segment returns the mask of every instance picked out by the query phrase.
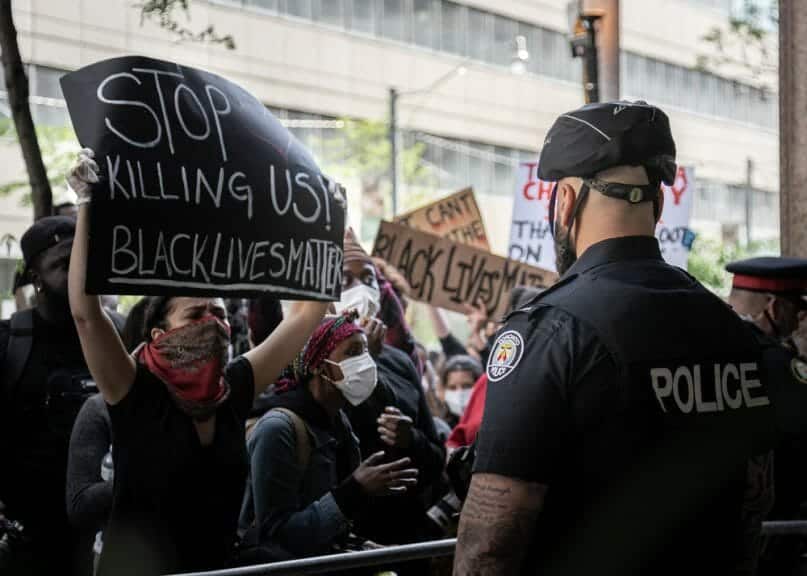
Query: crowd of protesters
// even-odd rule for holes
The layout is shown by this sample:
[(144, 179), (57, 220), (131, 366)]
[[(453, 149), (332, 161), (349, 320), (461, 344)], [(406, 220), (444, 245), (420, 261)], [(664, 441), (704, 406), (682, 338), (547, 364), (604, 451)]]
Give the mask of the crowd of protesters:
[[(428, 315), (441, 347), (431, 350), (416, 341), (406, 319), (408, 285), (395, 269), (367, 254), (349, 228), (344, 237), (342, 299), (336, 303), (298, 302), (285, 305), (269, 295), (249, 301), (185, 296), (144, 296), (123, 318), (111, 303), (85, 293), (90, 203), (98, 169), (91, 150), (84, 150), (68, 178), (79, 199), (77, 213), (40, 219), (22, 237), (24, 264), (20, 281), (34, 285), (36, 303), (0, 325), (0, 360), (3, 376), (0, 409), (0, 497), (5, 538), (0, 543), (0, 566), (12, 574), (144, 575), (215, 569), (422, 541), (454, 533), (461, 503), (452, 481), (451, 454), (472, 445), (481, 426), (489, 380), (485, 370), (500, 325), (482, 309), (468, 302), (469, 337), (463, 342), (452, 333), (441, 309), (429, 308)], [(802, 324), (782, 324), (780, 309), (763, 309), (768, 302), (736, 292), (732, 304), (773, 336), (789, 335), (792, 347), (805, 346), (807, 328), (801, 311)], [(510, 295), (510, 310), (521, 309), (542, 292), (536, 288), (517, 287)], [(428, 574), (428, 562), (384, 567), (400, 574)], [(801, 445), (781, 448), (782, 463), (802, 456)]]
[[(445, 472), (450, 449), (471, 443), (480, 423), (485, 383), (483, 365), (496, 327), (480, 309), (469, 309), (470, 337), (464, 343), (450, 333), (440, 311), (431, 311), (442, 349), (428, 350), (415, 340), (406, 320), (408, 286), (403, 278), (384, 262), (370, 257), (348, 228), (344, 243), (342, 298), (336, 303), (298, 302), (285, 305), (271, 296), (248, 300), (175, 296), (142, 297), (125, 316), (115, 311), (117, 302), (86, 294), (83, 285), (87, 265), (89, 204), (98, 169), (91, 150), (84, 150), (67, 179), (79, 198), (77, 213), (38, 220), (22, 238), (25, 268), (18, 278), (35, 286), (35, 303), (0, 325), (0, 357), (4, 373), (0, 446), (4, 470), (0, 480), (3, 522), (17, 521), (18, 535), (6, 534), (5, 566), (27, 574), (156, 574), (217, 568), (408, 543), (441, 536), (453, 529), (434, 522), (428, 511), (451, 491)], [(392, 566), (399, 573), (424, 574), (427, 564)]]

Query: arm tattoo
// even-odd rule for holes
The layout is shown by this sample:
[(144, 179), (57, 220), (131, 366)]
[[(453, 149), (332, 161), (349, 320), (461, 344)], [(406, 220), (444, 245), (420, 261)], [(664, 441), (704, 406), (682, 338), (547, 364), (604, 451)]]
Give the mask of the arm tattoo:
[(769, 452), (752, 458), (748, 462), (747, 466), (746, 481), (742, 515), (743, 520), (744, 538), (743, 554), (737, 567), (737, 574), (755, 574), (762, 545), (761, 526), (764, 519), (770, 512), (773, 506), (774, 498), (774, 489), (773, 476), (774, 472), (773, 453)]
[(547, 488), (542, 485), (491, 474), (477, 474), (473, 478), (470, 490), (462, 511), (454, 569), (455, 576), (485, 576), (517, 574), (520, 570)]

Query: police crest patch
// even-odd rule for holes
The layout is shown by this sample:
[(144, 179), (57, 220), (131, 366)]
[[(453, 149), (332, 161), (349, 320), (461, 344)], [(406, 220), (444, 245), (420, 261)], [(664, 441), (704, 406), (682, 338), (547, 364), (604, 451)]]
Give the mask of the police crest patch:
[(792, 372), (795, 378), (800, 382), (807, 385), (807, 362), (798, 358), (793, 358), (791, 362), (791, 366)]
[(502, 380), (512, 372), (518, 365), (523, 355), (524, 347), (523, 337), (517, 332), (512, 330), (503, 333), (499, 336), (494, 345), (488, 359), (487, 370), (487, 375), (490, 382), (496, 382)]

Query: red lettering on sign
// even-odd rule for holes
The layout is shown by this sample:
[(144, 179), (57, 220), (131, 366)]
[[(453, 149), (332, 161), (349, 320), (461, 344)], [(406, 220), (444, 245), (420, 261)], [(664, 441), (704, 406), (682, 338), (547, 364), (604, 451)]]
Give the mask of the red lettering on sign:
[(534, 200), (535, 198), (529, 194), (530, 189), (534, 186), (538, 185), (538, 182), (536, 178), (536, 174), (537, 162), (528, 162), (523, 164), (521, 165), (528, 168), (528, 178), (523, 188), (523, 193), (524, 197), (528, 200)]
[[(523, 188), (522, 192), (525, 199), (529, 200), (544, 201), (549, 202), (553, 187), (553, 183), (542, 181), (537, 178), (537, 168), (538, 164), (534, 162), (522, 163), (521, 165), (528, 168), (528, 179)], [(537, 188), (537, 192), (530, 192), (532, 188)]]
[(670, 189), (673, 195), (674, 203), (676, 206), (680, 204), (681, 198), (688, 188), (688, 182), (686, 172), (683, 168), (679, 167), (677, 173), (675, 181), (673, 185)]

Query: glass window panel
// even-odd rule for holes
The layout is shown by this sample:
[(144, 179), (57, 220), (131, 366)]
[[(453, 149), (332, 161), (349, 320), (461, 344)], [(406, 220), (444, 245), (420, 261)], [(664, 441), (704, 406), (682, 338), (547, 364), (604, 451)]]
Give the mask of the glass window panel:
[(406, 40), (405, 12), (403, 0), (383, 0), (382, 36), (395, 40), (402, 41)]
[(494, 147), (481, 144), (470, 144), (472, 154), (469, 155), (469, 184), (473, 187), (475, 191), (481, 194), (490, 194), (492, 191), (493, 165), (493, 157)]
[(529, 53), (529, 59), (527, 62), (527, 71), (535, 74), (539, 73), (539, 67), (540, 53), (539, 49), (540, 45), (539, 28), (526, 23), (519, 22), (517, 28), (517, 35), (523, 36), (526, 39), (527, 49)]
[(464, 24), (464, 7), (458, 5), (453, 3), (444, 1), (442, 5), (441, 18), (441, 45), (443, 50), (449, 52), (456, 54), (464, 54), (465, 25)]
[(321, 22), (328, 25), (335, 26), (340, 28), (344, 26), (344, 21), (343, 4), (342, 0), (315, 0), (314, 5), (314, 20)]
[(308, 19), (311, 19), (311, 0), (285, 0), (286, 4), (286, 12), (290, 15)]
[(352, 0), (351, 29), (357, 31), (369, 34), (373, 34), (375, 30), (375, 20), (374, 16), (375, 10), (375, 0)]
[[(509, 66), (512, 64), (515, 47), (515, 40), (519, 33), (516, 22), (508, 18), (498, 16), (494, 16), (494, 41), (493, 62), (502, 66)], [(525, 39), (529, 38), (529, 34), (524, 34)]]
[(439, 20), (440, 12), (439, 0), (414, 0), (413, 5), (413, 21), (412, 26), (414, 43), (428, 48), (439, 49), (439, 33), (440, 29)]
[(560, 77), (560, 65), (558, 61), (559, 56), (556, 52), (556, 47), (552, 32), (543, 28), (541, 31), (541, 49), (542, 73), (552, 77)]
[(273, 12), (277, 12), (278, 8), (279, 0), (246, 0), (245, 5)]
[(63, 98), (59, 80), (66, 72), (58, 69), (40, 66), (35, 66), (36, 80), (36, 95), (53, 98)]
[(468, 8), (468, 24), (467, 53), (469, 57), (482, 61), (488, 62), (492, 62), (493, 44), (492, 18), (490, 14), (472, 8)]

